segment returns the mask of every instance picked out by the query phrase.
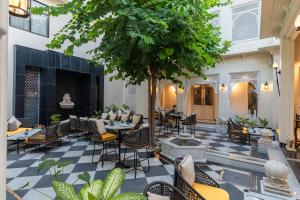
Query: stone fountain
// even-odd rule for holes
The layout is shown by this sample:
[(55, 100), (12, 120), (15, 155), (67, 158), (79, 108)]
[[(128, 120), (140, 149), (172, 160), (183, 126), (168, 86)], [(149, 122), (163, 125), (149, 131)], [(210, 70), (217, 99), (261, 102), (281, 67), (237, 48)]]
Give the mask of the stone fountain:
[(63, 97), (63, 101), (60, 102), (60, 107), (63, 109), (71, 109), (75, 106), (74, 102), (71, 101), (71, 98), (69, 93), (65, 93)]
[(162, 155), (163, 155), (173, 160), (177, 158), (178, 157), (183, 157), (189, 154), (192, 156), (194, 161), (197, 162), (206, 163), (207, 161), (207, 155), (206, 153), (207, 149), (207, 145), (201, 143), (200, 139), (194, 138), (191, 134), (187, 134), (185, 130), (184, 132), (179, 134), (179, 136), (167, 138), (161, 142)]

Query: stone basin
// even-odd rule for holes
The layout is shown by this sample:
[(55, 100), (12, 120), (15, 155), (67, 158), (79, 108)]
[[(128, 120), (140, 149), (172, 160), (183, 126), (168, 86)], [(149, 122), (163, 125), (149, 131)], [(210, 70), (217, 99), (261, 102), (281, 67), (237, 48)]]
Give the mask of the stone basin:
[(178, 157), (183, 157), (188, 154), (190, 154), (195, 162), (200, 162), (204, 163), (207, 162), (207, 156), (206, 154), (207, 146), (206, 144), (202, 144), (200, 139), (194, 138), (193, 138), (192, 138), (170, 137), (162, 141), (161, 144), (162, 153), (163, 155), (168, 157), (173, 160), (174, 160)]

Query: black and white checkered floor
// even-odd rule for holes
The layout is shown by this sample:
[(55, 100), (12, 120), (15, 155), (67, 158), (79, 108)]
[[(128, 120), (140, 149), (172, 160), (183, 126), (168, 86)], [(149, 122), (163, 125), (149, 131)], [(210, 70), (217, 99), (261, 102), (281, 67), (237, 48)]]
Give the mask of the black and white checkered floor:
[[(26, 152), (21, 151), (19, 155), (14, 151), (8, 153), (7, 164), (7, 184), (19, 195), (25, 200), (29, 200), (38, 199), (38, 200), (49, 199), (39, 192), (45, 193), (51, 197), (55, 197), (54, 191), (51, 187), (51, 176), (48, 170), (43, 170), (38, 173), (37, 167), (43, 158), (51, 158), (57, 160), (69, 160), (73, 162), (65, 169), (61, 179), (72, 184), (82, 172), (88, 172), (92, 179), (103, 179), (110, 169), (114, 168), (115, 163), (110, 161), (105, 161), (103, 168), (100, 163), (92, 163), (92, 155), (93, 143), (85, 138), (75, 138), (70, 141), (67, 140), (63, 145), (50, 149), (46, 154), (40, 149), (33, 149)], [(239, 200), (243, 199), (243, 189), (249, 189), (259, 192), (259, 184), (262, 174), (242, 170), (210, 163), (200, 167), (216, 180), (220, 182), (221, 186), (229, 192), (232, 200)], [(142, 192), (147, 184), (154, 181), (161, 180), (171, 183), (173, 182), (173, 173), (174, 169), (173, 164), (150, 157), (150, 162), (151, 168), (149, 172), (138, 171), (137, 179), (134, 179), (134, 172), (127, 173), (125, 182), (120, 192), (129, 191), (138, 192)], [(211, 148), (222, 151), (235, 152), (245, 154), (249, 153), (249, 146), (239, 145), (227, 142), (225, 137), (214, 133), (197, 131), (196, 136), (200, 138), (203, 143), (207, 143)], [(18, 189), (28, 181), (33, 189)], [(83, 181), (77, 181), (73, 184), (77, 190), (83, 185)], [(146, 155), (145, 150), (139, 150), (139, 159), (145, 158)], [(140, 166), (146, 169), (147, 161), (143, 161)], [(225, 171), (221, 181), (219, 179), (222, 171)], [(9, 194), (7, 199), (14, 199)], [(130, 156), (130, 152), (125, 155)], [(122, 147), (121, 152), (125, 150)], [(114, 157), (113, 153), (110, 157)], [(99, 159), (98, 155), (95, 159)]]

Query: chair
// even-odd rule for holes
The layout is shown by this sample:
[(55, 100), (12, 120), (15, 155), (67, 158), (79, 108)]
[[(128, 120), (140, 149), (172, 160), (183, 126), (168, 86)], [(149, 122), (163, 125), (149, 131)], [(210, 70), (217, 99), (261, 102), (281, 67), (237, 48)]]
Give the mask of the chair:
[(231, 141), (237, 140), (238, 141), (242, 143), (246, 143), (250, 144), (250, 136), (246, 127), (245, 129), (242, 125), (235, 121), (230, 118), (228, 121), (228, 140)]
[[(92, 126), (91, 132), (92, 132), (91, 140), (94, 141), (94, 146), (92, 156), (92, 162), (94, 162), (94, 158), (97, 144), (102, 144), (102, 147), (100, 157), (98, 162), (102, 161), (102, 168), (104, 165), (105, 156), (113, 152), (115, 153), (115, 158), (117, 161), (117, 156), (115, 144), (117, 139), (117, 135), (113, 133), (108, 133), (105, 128), (104, 126), (104, 122), (102, 120), (98, 120), (90, 126)], [(113, 145), (114, 151), (111, 151), (107, 152), (107, 149), (111, 146), (109, 145)]]
[(26, 138), (25, 143), (27, 145), (39, 145), (39, 146), (43, 145), (45, 153), (47, 152), (47, 148), (46, 148), (49, 144), (54, 143), (58, 143), (58, 136), (56, 132), (57, 129), (56, 126), (52, 126), (54, 125), (47, 127), (46, 127), (43, 131), (32, 136), (28, 138)]
[(186, 182), (184, 178), (182, 176), (178, 168), (179, 165), (183, 158), (177, 158), (175, 161), (174, 185), (177, 188), (184, 194), (187, 199), (192, 200), (230, 200), (224, 196), (229, 194), (223, 190), (223, 189), (218, 188), (220, 187), (218, 183), (208, 175), (196, 166), (194, 164), (195, 172), (195, 182), (193, 186)]
[[(136, 179), (137, 170), (143, 171), (142, 169), (138, 169), (138, 164), (146, 160), (148, 161), (148, 172), (150, 169), (150, 165), (148, 149), (150, 146), (150, 136), (149, 127), (145, 127), (140, 129), (139, 129), (132, 132), (127, 136), (125, 136), (123, 140), (123, 144), (126, 146), (124, 154), (124, 161), (129, 158), (134, 157), (134, 164), (133, 169), (131, 169), (125, 173), (135, 170), (135, 177)], [(138, 161), (138, 150), (145, 148), (146, 148), (147, 156), (147, 158)], [(134, 155), (126, 158), (126, 155), (128, 148), (133, 149), (133, 151)]]
[(170, 200), (187, 200), (187, 199), (182, 192), (175, 187), (167, 183), (166, 183), (159, 181), (155, 181), (146, 186), (146, 187), (143, 194), (145, 197), (149, 197), (147, 193), (149, 192), (153, 194), (161, 195), (162, 196), (166, 196), (170, 198)]
[(171, 134), (172, 132), (173, 120), (172, 116), (168, 113), (165, 113), (165, 111), (160, 111), (160, 122), (159, 135), (160, 137), (160, 133), (163, 126), (163, 128), (164, 134), (166, 130), (168, 134), (169, 131), (169, 129)]
[(182, 125), (185, 126), (189, 126), (190, 128), (191, 135), (192, 134), (194, 133), (195, 134), (196, 117), (196, 114), (192, 114), (192, 115), (186, 117), (186, 119), (182, 120)]

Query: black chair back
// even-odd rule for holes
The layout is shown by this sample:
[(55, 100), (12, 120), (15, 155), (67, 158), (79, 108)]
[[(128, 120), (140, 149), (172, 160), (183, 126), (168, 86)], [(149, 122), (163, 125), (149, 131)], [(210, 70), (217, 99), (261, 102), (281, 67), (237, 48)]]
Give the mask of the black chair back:
[(144, 196), (148, 197), (148, 194), (146, 193), (150, 192), (153, 194), (170, 197), (170, 200), (187, 200), (187, 199), (182, 192), (175, 187), (167, 183), (158, 181), (155, 181), (146, 186), (146, 187), (143, 194), (144, 194)]
[(131, 134), (124, 138), (124, 144), (128, 145), (142, 147), (151, 145), (150, 144), (150, 134), (149, 127), (144, 127), (142, 128), (132, 132)]

